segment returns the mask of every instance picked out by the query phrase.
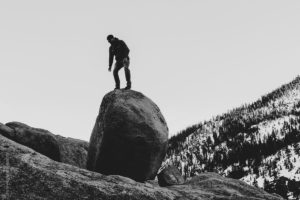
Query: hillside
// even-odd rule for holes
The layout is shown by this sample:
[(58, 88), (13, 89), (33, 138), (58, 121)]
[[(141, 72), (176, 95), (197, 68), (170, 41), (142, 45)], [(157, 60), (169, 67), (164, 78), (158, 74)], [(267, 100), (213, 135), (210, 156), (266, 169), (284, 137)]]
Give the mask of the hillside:
[(212, 171), (217, 172), (224, 176), (243, 180), (248, 183), (272, 192), (279, 194), (285, 198), (293, 199), (300, 198), (299, 194), (300, 176), (300, 163), (299, 158), (300, 154), (300, 75), (291, 82), (282, 86), (251, 104), (247, 104), (232, 110), (227, 113), (217, 116), (210, 120), (190, 127), (171, 138), (169, 142), (169, 147), (165, 164), (173, 164), (178, 167), (183, 175), (187, 178), (200, 174), (201, 172)]
[[(182, 178), (177, 169), (173, 166), (177, 173), (175, 178), (181, 178), (182, 182), (166, 182), (162, 184), (168, 178), (176, 174), (165, 169), (163, 176), (157, 173), (166, 154), (168, 141), (168, 130), (166, 122), (157, 105), (141, 93), (133, 90), (115, 90), (106, 94), (102, 100), (89, 143), (81, 140), (56, 135), (45, 129), (35, 128), (20, 122), (9, 122), (5, 124), (0, 123), (0, 199), (7, 200), (23, 200), (58, 199), (71, 200), (75, 199), (128, 200), (231, 200), (283, 200), (279, 195), (270, 194), (261, 189), (248, 185), (243, 181), (224, 177), (216, 173), (209, 172), (201, 174), (186, 181)], [(156, 176), (160, 177), (155, 180)]]

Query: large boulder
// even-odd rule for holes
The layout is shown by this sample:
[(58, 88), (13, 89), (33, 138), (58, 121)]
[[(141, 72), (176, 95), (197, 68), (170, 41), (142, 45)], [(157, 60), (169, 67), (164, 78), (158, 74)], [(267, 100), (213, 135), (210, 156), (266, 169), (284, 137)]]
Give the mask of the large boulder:
[(183, 185), (173, 186), (163, 188), (158, 186), (150, 181), (143, 183), (136, 182), (131, 179), (125, 177), (113, 175), (107, 176), (70, 165), (54, 161), (42, 155), (31, 149), (0, 135), (0, 199), (29, 199), (33, 200), (46, 199), (90, 199), (113, 200), (182, 200), (190, 199), (197, 200), (206, 200), (210, 199), (223, 200), (229, 199), (242, 200), (283, 200), (279, 196), (275, 196), (267, 193), (260, 189), (248, 185), (242, 181), (225, 178), (213, 173), (204, 173)]
[(56, 161), (62, 162), (84, 168), (86, 167), (87, 155), (88, 146), (88, 142), (76, 139), (71, 138), (67, 138), (57, 135), (53, 134), (47, 130), (38, 128), (34, 128), (20, 122), (10, 122), (5, 125), (0, 123), (0, 134), (16, 142), (26, 146), (33, 149), (38, 152)]
[(97, 118), (90, 138), (90, 142), (88, 154), (87, 169), (105, 174), (112, 174), (126, 176), (138, 181), (143, 181), (155, 178), (157, 172), (166, 154), (168, 137), (168, 128), (165, 120), (159, 109), (155, 103), (141, 93), (131, 90), (115, 90), (105, 95), (101, 104), (99, 114)]

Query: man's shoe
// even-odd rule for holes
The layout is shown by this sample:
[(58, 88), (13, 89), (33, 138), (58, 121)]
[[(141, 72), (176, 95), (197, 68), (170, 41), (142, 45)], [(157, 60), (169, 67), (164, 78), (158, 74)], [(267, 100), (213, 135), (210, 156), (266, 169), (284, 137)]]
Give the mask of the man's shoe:
[(127, 90), (131, 89), (131, 86), (126, 86), (126, 87), (122, 89)]
[(114, 90), (119, 89), (120, 89), (120, 87), (116, 86)]

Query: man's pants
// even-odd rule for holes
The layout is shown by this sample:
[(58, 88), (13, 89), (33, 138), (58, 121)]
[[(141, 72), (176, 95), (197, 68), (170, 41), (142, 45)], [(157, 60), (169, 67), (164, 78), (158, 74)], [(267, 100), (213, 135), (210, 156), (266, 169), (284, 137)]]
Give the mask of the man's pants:
[(118, 71), (123, 67), (124, 67), (126, 80), (127, 82), (127, 86), (131, 86), (131, 77), (130, 73), (129, 66), (130, 63), (129, 58), (124, 58), (123, 60), (119, 61), (116, 62), (115, 65), (113, 72), (114, 77), (116, 86), (118, 89), (120, 86), (120, 80), (118, 75)]

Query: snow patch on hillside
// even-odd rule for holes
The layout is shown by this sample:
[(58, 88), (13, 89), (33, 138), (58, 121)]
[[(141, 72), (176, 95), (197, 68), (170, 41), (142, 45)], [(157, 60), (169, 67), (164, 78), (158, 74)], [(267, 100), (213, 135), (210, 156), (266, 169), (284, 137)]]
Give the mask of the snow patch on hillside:
[(262, 162), (261, 166), (259, 168), (259, 175), (257, 176), (256, 174), (250, 173), (246, 176), (241, 179), (242, 180), (251, 185), (254, 185), (254, 180), (256, 179), (259, 187), (263, 187), (263, 182), (259, 182), (259, 180), (263, 180), (265, 179), (269, 181), (273, 181), (275, 179), (273, 178), (281, 177), (285, 177), (291, 180), (293, 179), (296, 181), (300, 181), (300, 143), (295, 143), (297, 144), (289, 145), (283, 149), (282, 149), (275, 154), (265, 158)]

